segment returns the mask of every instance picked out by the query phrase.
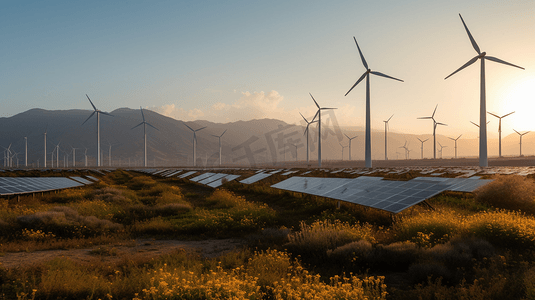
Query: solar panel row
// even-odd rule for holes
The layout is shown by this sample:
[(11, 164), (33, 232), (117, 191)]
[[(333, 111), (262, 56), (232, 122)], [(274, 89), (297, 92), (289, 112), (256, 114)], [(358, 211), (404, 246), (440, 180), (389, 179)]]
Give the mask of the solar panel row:
[(375, 208), (395, 213), (401, 212), (403, 210), (447, 190), (468, 192), (472, 192), (478, 187), (488, 183), (492, 180), (449, 178), (421, 177), (406, 181), (397, 181), (385, 180), (381, 177), (374, 177), (362, 176), (354, 179), (340, 178), (329, 178), (303, 177), (295, 176), (271, 186), (280, 189), (320, 196), (339, 200)]
[(63, 177), (0, 177), (0, 195), (13, 195), (37, 192), (41, 192), (62, 189), (82, 186), (85, 184)]

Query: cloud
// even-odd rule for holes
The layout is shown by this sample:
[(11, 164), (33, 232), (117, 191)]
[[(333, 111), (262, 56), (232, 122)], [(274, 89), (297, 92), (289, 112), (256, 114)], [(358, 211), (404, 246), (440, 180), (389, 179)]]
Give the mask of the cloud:
[[(308, 106), (288, 110), (281, 106), (285, 98), (276, 91), (273, 90), (269, 92), (241, 92), (241, 96), (234, 103), (229, 104), (218, 102), (207, 108), (196, 108), (189, 110), (185, 110), (173, 104), (168, 104), (158, 107), (149, 107), (149, 109), (169, 117), (185, 121), (192, 121), (202, 119), (222, 123), (233, 122), (241, 120), (245, 121), (255, 119), (269, 118), (282, 120), (291, 124), (301, 124), (302, 120), (299, 114), (300, 112), (308, 119), (312, 119), (317, 109), (313, 103)], [(355, 124), (356, 120), (355, 116), (356, 108), (346, 103), (343, 107), (339, 107), (335, 112), (337, 118), (340, 125), (362, 125), (360, 124)]]

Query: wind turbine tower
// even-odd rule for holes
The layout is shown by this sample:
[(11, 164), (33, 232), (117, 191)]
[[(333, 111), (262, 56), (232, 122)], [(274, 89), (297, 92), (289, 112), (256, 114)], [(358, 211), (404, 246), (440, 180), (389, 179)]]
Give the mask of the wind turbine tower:
[(222, 157), (221, 152), (222, 154), (221, 138), (225, 133), (228, 130), (225, 130), (222, 134), (218, 136), (216, 135), (211, 135), (218, 138), (219, 140), (219, 167), (221, 167), (222, 163)]
[(196, 132), (206, 128), (207, 127), (203, 127), (196, 130), (194, 130), (186, 124), (184, 122), (183, 124), (190, 129), (193, 133), (193, 164), (194, 168), (196, 165), (196, 151), (197, 141)]
[(502, 157), (501, 144), (501, 124), (502, 118), (504, 118), (514, 113), (515, 111), (512, 112), (502, 116), (501, 117), (495, 114), (488, 112), (489, 114), (498, 118), (499, 120), (499, 125), (498, 129), (499, 135), (499, 155), (500, 159)]
[(47, 129), (45, 129), (44, 136), (44, 168), (46, 168), (47, 164), (46, 166), (47, 158)]
[(524, 133), (522, 133), (522, 134), (517, 131), (513, 129), (519, 136), (520, 138), (520, 157), (524, 156), (522, 154), (522, 137), (531, 131), (528, 131)]
[(361, 58), (363, 64), (366, 69), (365, 73), (361, 76), (345, 95), (345, 96), (359, 83), (366, 77), (366, 118), (365, 141), (365, 164), (366, 168), (372, 168), (371, 147), (371, 129), (370, 94), (370, 88), (369, 79), (371, 74), (395, 80), (403, 82), (403, 80), (398, 79), (376, 71), (372, 71), (369, 67), (359, 47), (355, 37), (354, 38), (355, 42)]
[(439, 104), (437, 104), (433, 113), (432, 116), (428, 117), (420, 117), (417, 119), (432, 119), (433, 121), (433, 158), (436, 159), (436, 131), (437, 125), (442, 125), (447, 126), (446, 124), (437, 122), (436, 121), (434, 118), (438, 105)]
[(388, 154), (387, 145), (387, 132), (389, 128), (389, 124), (388, 126), (390, 119), (393, 117), (394, 113), (389, 119), (385, 121), (383, 119), (383, 121), (385, 124), (385, 160), (388, 160), (388, 157), (387, 152)]
[(462, 135), (463, 134), (459, 135), (456, 139), (449, 137), (447, 137), (455, 142), (455, 157), (457, 160), (457, 141)]
[(351, 155), (352, 151), (351, 150), (351, 145), (352, 139), (354, 139), (359, 136), (355, 136), (351, 138), (348, 136), (346, 135), (348, 134), (344, 134), (349, 140), (349, 161), (351, 161), (352, 160)]
[(112, 116), (111, 114), (104, 112), (101, 111), (96, 108), (86, 93), (87, 100), (88, 99), (92, 106), (94, 110), (91, 114), (81, 125), (85, 124), (96, 112), (97, 118), (97, 167), (101, 166), (100, 160), (101, 156), (100, 145), (100, 114), (109, 115), (107, 116)]
[(348, 147), (349, 146), (344, 146), (340, 143), (339, 143), (342, 148), (342, 162), (343, 160), (343, 156), (344, 158), (343, 152), (344, 154), (344, 148)]
[(25, 141), (25, 167), (28, 167), (28, 154), (27, 141), (27, 137), (24, 137)]
[(423, 159), (424, 146), (423, 148), (423, 146), (425, 142), (429, 140), (430, 139), (423, 140), (423, 142), (420, 138), (416, 138), (421, 142), (421, 159)]
[[(337, 108), (324, 108), (320, 107), (312, 95), (309, 93), (318, 109), (316, 115), (318, 115), (318, 132), (319, 130), (318, 137), (319, 135), (318, 144), (318, 167), (321, 167), (322, 160), (321, 159), (321, 149), (322, 151), (321, 142), (321, 110), (335, 109)], [(314, 116), (313, 121), (315, 118)]]
[(440, 147), (439, 154), (440, 152), (440, 159), (444, 158), (443, 157), (442, 151), (444, 147), (445, 148), (448, 146), (442, 146), (439, 141), (438, 143)]
[[(522, 67), (512, 64), (491, 56), (487, 56), (485, 52), (481, 52), (479, 47), (467, 27), (461, 15), (459, 15), (466, 31), (473, 47), (478, 54), (458, 69), (446, 77), (446, 79), (463, 69), (474, 63), (479, 59), (481, 60), (480, 75), (480, 120), (479, 124), (486, 124), (486, 99), (485, 76), (485, 60), (488, 60), (523, 69)], [(479, 153), (479, 163), (480, 167), (488, 167), (487, 138), (487, 133), (486, 126), (480, 126)]]
[(306, 150), (307, 164), (308, 166), (309, 160), (309, 125), (313, 123), (318, 121), (313, 119), (310, 123), (300, 112), (300, 114), (305, 121), (307, 125), (305, 129), (304, 133), (306, 136), (307, 146)]
[(143, 125), (144, 132), (143, 130), (144, 136), (144, 167), (147, 167), (147, 142), (146, 125), (148, 125), (153, 128), (159, 131), (159, 129), (158, 129), (149, 123), (145, 121), (143, 110), (141, 106), (140, 105), (140, 109), (142, 116), (143, 121), (139, 124), (133, 127), (132, 129), (133, 129), (141, 125)]

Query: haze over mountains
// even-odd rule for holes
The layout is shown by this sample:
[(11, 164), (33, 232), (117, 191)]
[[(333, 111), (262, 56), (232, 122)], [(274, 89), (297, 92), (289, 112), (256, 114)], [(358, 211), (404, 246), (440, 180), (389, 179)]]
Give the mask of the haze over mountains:
[[(227, 166), (249, 166), (260, 164), (280, 165), (285, 161), (298, 161), (306, 161), (306, 138), (303, 134), (305, 127), (304, 120), (300, 125), (290, 124), (274, 119), (262, 119), (221, 124), (203, 120), (185, 123), (194, 129), (206, 126), (207, 128), (197, 132), (197, 166), (218, 166), (218, 136), (226, 130), (222, 138), (222, 163)], [(52, 151), (59, 142), (60, 151), (59, 158), (61, 168), (68, 155), (68, 165), (72, 167), (72, 147), (76, 148), (76, 166), (84, 166), (84, 153), (87, 148), (88, 166), (96, 165), (96, 118), (92, 118), (82, 125), (93, 111), (87, 110), (54, 110), (32, 109), (8, 118), (0, 118), (0, 146), (7, 148), (11, 143), (11, 150), (18, 153), (19, 165), (24, 164), (24, 137), (28, 137), (28, 163), (37, 167), (37, 160), (42, 167), (44, 151), (43, 134), (47, 130), (47, 164), (50, 165)], [(109, 166), (109, 152), (111, 144), (112, 166), (141, 166), (143, 162), (143, 126), (131, 129), (142, 121), (140, 109), (119, 108), (109, 113), (114, 117), (101, 115), (101, 161), (103, 166)], [(147, 127), (148, 166), (192, 166), (192, 143), (193, 133), (181, 121), (144, 109), (146, 121), (160, 130)], [(341, 128), (337, 125), (335, 112), (322, 114), (322, 160), (342, 160), (342, 145), (347, 146), (349, 141), (344, 135), (359, 136), (352, 141), (352, 160), (364, 160), (364, 131), (360, 128)], [(417, 139), (429, 139), (424, 145), (424, 158), (432, 158), (432, 135), (416, 135), (396, 133), (392, 126), (388, 136), (389, 159), (405, 159), (405, 149), (399, 148), (407, 142), (411, 159), (420, 159), (420, 143)], [(372, 133), (372, 158), (376, 160), (384, 160), (384, 128), (376, 128)], [(502, 136), (502, 151), (504, 156), (517, 156), (519, 152), (519, 138), (517, 133)], [(460, 138), (458, 142), (458, 157), (477, 156), (478, 150), (478, 140)], [(444, 136), (437, 134), (437, 141), (443, 145), (443, 158), (450, 158), (454, 156), (454, 142)], [(317, 129), (315, 124), (310, 126), (310, 159), (314, 162), (317, 158)], [(522, 154), (529, 155), (535, 154), (535, 135), (528, 134), (523, 137)], [(489, 156), (498, 156), (498, 139), (489, 139)], [(349, 148), (344, 148), (344, 160), (348, 159)], [(422, 126), (428, 127), (431, 134), (431, 124), (422, 121)]]

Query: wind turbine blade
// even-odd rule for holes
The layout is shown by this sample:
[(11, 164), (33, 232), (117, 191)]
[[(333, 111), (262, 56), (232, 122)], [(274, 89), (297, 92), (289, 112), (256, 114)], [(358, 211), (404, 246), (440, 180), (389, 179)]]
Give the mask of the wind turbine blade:
[(416, 138), (421, 142), (423, 141), (419, 138)]
[(447, 137), (450, 139), (455, 141), (456, 140), (450, 137)]
[(479, 127), (479, 125), (471, 121), (469, 122), (478, 127)]
[(458, 140), (462, 135), (463, 134), (459, 135), (457, 139), (455, 140)]
[(458, 69), (449, 75), (444, 79), (446, 79), (450, 77), (461, 70), (467, 67), (475, 62), (476, 62), (479, 57), (480, 56), (477, 56), (473, 58), (466, 63)]
[(159, 129), (149, 123), (144, 122), (146, 123), (146, 124), (155, 129), (159, 131)]
[(185, 123), (182, 123), (192, 131), (195, 131)]
[(380, 72), (374, 71), (370, 71), (370, 73), (375, 75), (391, 79), (399, 81), (404, 82), (403, 80), (396, 78), (390, 76)]
[(325, 110), (334, 109), (338, 109), (336, 108), (321, 108), (321, 110)]
[(89, 100), (91, 104), (95, 111), (97, 111), (96, 107), (94, 105), (86, 93), (87, 100), (88, 99)]
[(425, 141), (429, 140), (429, 138), (425, 140), (422, 142), (427, 142)]
[(99, 111), (99, 113), (101, 113), (105, 115), (112, 116), (112, 117), (114, 116), (110, 114), (105, 112)]
[(435, 114), (438, 107), (438, 104), (437, 104), (431, 117), (432, 118), (433, 118)]
[(388, 123), (393, 116), (394, 114), (386, 121)]
[(437, 125), (441, 125), (448, 126), (447, 124), (436, 122)]
[(319, 120), (315, 120), (319, 113), (320, 113), (320, 109), (318, 109), (318, 110), (314, 116), (311, 122), (310, 123), (316, 122)]
[(143, 110), (141, 106), (140, 105), (141, 115), (142, 113), (143, 122), (145, 122), (145, 120)]
[(131, 130), (136, 128), (139, 127), (139, 126), (144, 124), (146, 122), (141, 122), (141, 123), (137, 125), (132, 128), (131, 129)]
[(434, 117), (419, 117), (416, 119), (431, 119)]
[(368, 65), (363, 55), (357, 42), (355, 37), (354, 36), (354, 40), (357, 46), (362, 62), (364, 66), (367, 70), (369, 69)]
[(362, 81), (365, 77), (365, 76), (369, 75), (368, 74), (367, 70), (357, 81), (349, 90), (344, 96), (347, 96), (348, 93), (351, 92), (352, 89)]
[(521, 135), (519, 132), (514, 129), (513, 129), (517, 134)]
[(93, 111), (92, 113), (81, 125), (85, 124), (96, 112), (97, 111)]
[(512, 112), (507, 114), (501, 117), (503, 118), (516, 112), (514, 111)]
[(525, 70), (525, 68), (509, 63), (495, 57), (489, 56), (485, 56), (485, 60), (486, 59), (496, 62), (511, 66)]
[(320, 108), (320, 107), (314, 98), (311, 94), (312, 93), (309, 93), (317, 107), (318, 107), (319, 110)]
[(351, 138), (348, 136), (346, 136), (348, 135), (344, 133), (345, 136), (349, 139)]
[(226, 129), (221, 135), (220, 137), (222, 137), (228, 129)]
[(497, 115), (490, 112), (486, 112), (489, 114), (498, 118), (502, 118)]
[(199, 131), (208, 127), (205, 127), (207, 126), (200, 128), (194, 131)]
[(459, 15), (464, 26), (471, 42), (473, 47), (479, 55), (480, 54), (481, 54), (480, 48), (478, 46), (476, 42), (471, 34), (464, 21), (460, 13)]
[(309, 123), (305, 117), (299, 112), (300, 114), (307, 124), (309, 124)]

